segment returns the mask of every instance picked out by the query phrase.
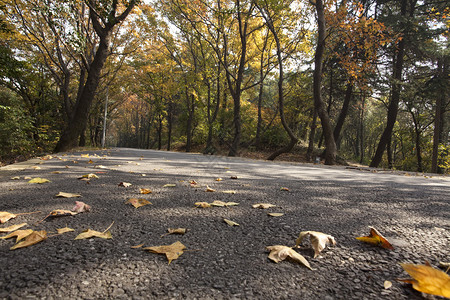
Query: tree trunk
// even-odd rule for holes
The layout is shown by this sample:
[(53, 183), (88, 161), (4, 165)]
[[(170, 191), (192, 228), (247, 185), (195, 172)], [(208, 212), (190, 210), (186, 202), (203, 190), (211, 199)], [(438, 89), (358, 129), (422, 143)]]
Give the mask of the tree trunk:
[(349, 82), (346, 87), (346, 91), (344, 101), (334, 129), (333, 135), (336, 143), (337, 148), (339, 149), (340, 141), (340, 134), (346, 118), (349, 109), (349, 105), (352, 98), (353, 87), (353, 83)]
[(191, 152), (192, 142), (192, 135), (193, 129), (192, 131), (195, 108), (195, 99), (194, 95), (190, 95), (187, 100), (188, 108), (188, 117), (186, 129), (187, 140), (186, 143), (186, 147), (185, 151), (187, 152)]
[(317, 113), (321, 120), (326, 147), (325, 164), (330, 165), (334, 165), (336, 162), (336, 144), (333, 136), (333, 132), (329, 116), (325, 108), (325, 105), (322, 98), (321, 88), (322, 84), (322, 76), (323, 56), (325, 45), (326, 24), (325, 23), (323, 0), (317, 0), (315, 4), (317, 13), (318, 33), (318, 38), (315, 56), (315, 67), (313, 76), (314, 80), (313, 84), (314, 102)]
[(314, 149), (314, 145), (315, 133), (317, 126), (317, 113), (315, 109), (313, 109), (313, 118), (311, 124), (311, 128), (309, 136), (309, 140), (308, 147), (307, 151), (306, 156), (307, 161), (311, 161), (313, 160), (312, 156)]
[[(391, 100), (388, 107), (387, 120), (387, 124), (383, 132), (381, 137), (375, 154), (370, 164), (370, 167), (378, 167), (382, 160), (383, 154), (385, 150), (388, 143), (391, 139), (392, 132), (396, 121), (400, 99), (402, 74), (405, 49), (405, 36), (399, 41), (396, 58), (394, 63), (393, 74), (393, 80), (391, 94)], [(406, 16), (407, 8), (407, 0), (402, 0), (401, 7), (401, 16)], [(411, 7), (411, 16), (413, 13), (413, 7)]]

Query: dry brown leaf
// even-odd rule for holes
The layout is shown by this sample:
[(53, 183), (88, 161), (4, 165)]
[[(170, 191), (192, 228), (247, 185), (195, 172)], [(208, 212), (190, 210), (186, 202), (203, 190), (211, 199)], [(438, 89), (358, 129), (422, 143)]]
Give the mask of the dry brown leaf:
[(149, 189), (144, 188), (140, 188), (139, 192), (141, 193), (139, 194), (149, 194), (153, 192)]
[(228, 219), (224, 219), (225, 222), (230, 226), (239, 226), (239, 224), (233, 221)]
[(65, 228), (61, 228), (57, 229), (57, 233), (60, 234), (66, 233), (67, 232), (71, 232), (75, 231), (74, 229), (67, 227), (63, 227)]
[(234, 179), (235, 180), (239, 178), (236, 176), (231, 176), (230, 179)]
[(50, 182), (50, 180), (43, 178), (42, 178), (36, 177), (38, 178), (34, 178), (28, 181), (28, 183), (32, 183), (41, 184)]
[(16, 176), (9, 179), (13, 180), (20, 180), (20, 177), (18, 176)]
[(211, 188), (208, 186), (207, 187), (205, 191), (208, 192), (216, 192), (216, 190)]
[(0, 223), (4, 223), (11, 219), (15, 218), (17, 216), (16, 214), (12, 214), (12, 213), (2, 211), (1, 213), (0, 211)]
[(145, 243), (143, 243), (138, 245), (132, 246), (130, 247), (133, 249), (141, 248), (144, 244)]
[(319, 232), (311, 231), (304, 231), (299, 234), (299, 236), (296, 241), (296, 247), (297, 247), (302, 243), (303, 239), (309, 236), (311, 244), (314, 250), (314, 258), (316, 258), (323, 249), (329, 244), (335, 245), (336, 243), (334, 237), (330, 235)]
[(356, 239), (376, 246), (380, 246), (386, 249), (393, 249), (393, 247), (389, 242), (378, 230), (373, 227), (369, 226), (370, 230), (370, 232), (369, 236), (359, 237), (356, 238)]
[(133, 184), (126, 182), (120, 182), (118, 185), (118, 186), (127, 187), (131, 186)]
[(194, 205), (198, 208), (208, 208), (212, 206), (209, 203), (205, 202), (196, 202)]
[(93, 164), (95, 162), (90, 159), (88, 162), (88, 164)]
[(46, 239), (47, 237), (47, 233), (44, 229), (43, 231), (34, 231), (29, 235), (22, 241), (10, 248), (10, 250), (13, 250), (30, 246), (38, 243)]
[(400, 264), (403, 268), (413, 279), (405, 279), (399, 280), (404, 282), (411, 283), (414, 289), (421, 292), (434, 295), (439, 296), (450, 298), (450, 276), (440, 270), (434, 268), (429, 265), (404, 264)]
[(162, 235), (160, 236), (162, 237), (166, 236), (170, 234), (178, 234), (182, 235), (186, 233), (187, 231), (187, 229), (185, 228), (169, 228), (168, 231), (169, 232)]
[(166, 184), (162, 187), (176, 187), (176, 184)]
[(30, 180), (33, 178), (29, 176), (26, 176), (22, 179), (26, 180)]
[(91, 206), (86, 204), (86, 203), (79, 201), (75, 201), (75, 205), (72, 209), (72, 212), (79, 213), (85, 212), (89, 212), (91, 210)]
[(51, 174), (60, 174), (63, 172), (59, 171), (52, 171)]
[(75, 239), (75, 240), (86, 239), (94, 237), (96, 237), (104, 239), (111, 239), (112, 237), (112, 235), (110, 231), (102, 232), (95, 231), (90, 229), (87, 229), (78, 235)]
[(148, 200), (140, 198), (131, 198), (125, 202), (126, 204), (129, 203), (133, 205), (136, 208), (150, 204), (152, 203), (148, 201)]
[(289, 188), (285, 187), (281, 187), (280, 190), (281, 191), (289, 191)]
[(26, 229), (24, 230), (17, 230), (9, 234), (2, 237), (0, 238), (4, 239), (8, 239), (14, 237), (16, 237), (16, 243), (20, 241), (22, 239), (26, 237), (32, 233), (33, 233), (33, 230), (31, 229)]
[(90, 179), (94, 178), (96, 179), (100, 178), (96, 175), (97, 174), (91, 173), (83, 175), (77, 179)]
[(232, 194), (236, 194), (237, 192), (233, 190), (226, 190), (221, 193)]
[(27, 225), (27, 223), (20, 223), (22, 224), (12, 225), (8, 227), (2, 228), (0, 228), (0, 233), (5, 233), (14, 231)]
[(227, 205), (225, 202), (217, 200), (216, 200), (211, 203), (209, 204), (212, 206), (223, 207)]
[(311, 270), (312, 270), (311, 266), (310, 265), (306, 259), (300, 254), (296, 252), (296, 251), (289, 247), (281, 245), (276, 245), (274, 246), (270, 246), (266, 247), (266, 251), (270, 251), (269, 258), (273, 261), (277, 263), (282, 261), (288, 258), (305, 266)]
[(55, 197), (71, 198), (76, 197), (81, 197), (81, 195), (79, 194), (69, 193), (63, 192), (59, 192)]
[(223, 180), (222, 178), (217, 178), (214, 180), (219, 182)]
[(254, 208), (258, 208), (265, 209), (277, 206), (272, 204), (266, 203), (258, 203), (251, 206)]
[(192, 180), (188, 182), (192, 185), (197, 185), (197, 182), (194, 180)]
[(280, 217), (284, 215), (284, 213), (268, 213), (269, 216), (276, 217)]
[(178, 241), (170, 245), (156, 246), (143, 248), (143, 250), (147, 250), (153, 253), (161, 254), (165, 254), (168, 260), (169, 264), (183, 254), (183, 250), (187, 249), (186, 248), (181, 242)]

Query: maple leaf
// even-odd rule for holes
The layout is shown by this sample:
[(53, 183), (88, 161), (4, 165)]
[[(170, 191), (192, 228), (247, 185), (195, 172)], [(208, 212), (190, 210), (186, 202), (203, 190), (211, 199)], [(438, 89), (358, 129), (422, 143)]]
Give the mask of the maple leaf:
[(27, 223), (20, 223), (22, 224), (12, 225), (8, 227), (2, 228), (0, 228), (0, 233), (5, 233), (14, 231), (18, 229), (27, 225)]
[(148, 201), (148, 200), (140, 198), (131, 198), (125, 202), (126, 204), (129, 203), (135, 207), (136, 208), (150, 204), (152, 203)]
[(355, 238), (363, 242), (369, 243), (376, 246), (380, 246), (386, 249), (393, 249), (393, 247), (385, 237), (377, 230), (373, 227), (369, 226), (370, 230), (370, 232), (369, 236), (359, 237)]
[(75, 197), (81, 197), (81, 195), (80, 194), (68, 193), (64, 192), (60, 192), (56, 195), (54, 196), (57, 197), (70, 198)]
[(46, 239), (47, 237), (47, 233), (44, 229), (43, 231), (34, 231), (29, 235), (22, 241), (10, 248), (10, 250), (13, 250), (30, 246), (38, 243)]
[(187, 249), (186, 248), (181, 242), (178, 241), (170, 245), (166, 245), (149, 247), (143, 248), (143, 250), (147, 250), (153, 253), (161, 254), (165, 254), (169, 264), (183, 254), (183, 250)]
[(153, 192), (149, 189), (144, 188), (140, 188), (140, 194), (149, 194)]
[(311, 244), (314, 250), (314, 258), (316, 258), (323, 249), (329, 244), (335, 245), (336, 243), (334, 237), (330, 235), (319, 232), (313, 231), (304, 231), (299, 234), (299, 236), (296, 241), (296, 245), (295, 246), (297, 247), (302, 243), (303, 239), (309, 236)]
[(281, 245), (276, 245), (274, 246), (270, 246), (266, 247), (266, 251), (270, 251), (268, 258), (275, 262), (276, 263), (280, 262), (288, 258), (305, 266), (311, 270), (312, 270), (311, 266), (310, 265), (306, 259), (300, 254), (294, 250), (290, 247), (285, 246)]
[(265, 209), (277, 206), (272, 204), (266, 203), (258, 203), (251, 206), (254, 208), (258, 208)]
[(72, 212), (79, 213), (85, 212), (89, 212), (91, 210), (91, 206), (86, 204), (86, 203), (79, 201), (75, 201), (75, 205), (72, 209)]
[(16, 214), (12, 214), (12, 213), (2, 211), (1, 213), (0, 211), (0, 223), (4, 223), (11, 219), (15, 218), (17, 216)]
[(444, 272), (439, 270), (432, 267), (427, 262), (427, 265), (405, 264), (400, 264), (403, 268), (413, 279), (398, 279), (404, 282), (411, 283), (415, 290), (429, 294), (450, 298), (450, 277)]
[(28, 181), (28, 183), (32, 183), (41, 184), (50, 182), (50, 180), (43, 178), (42, 178), (36, 177), (38, 178), (34, 178)]
[(2, 237), (0, 238), (4, 239), (8, 239), (14, 237), (16, 237), (16, 243), (20, 241), (22, 239), (26, 237), (32, 233), (33, 233), (33, 230), (31, 229), (26, 229), (24, 230), (16, 230), (13, 232), (12, 232), (9, 234)]

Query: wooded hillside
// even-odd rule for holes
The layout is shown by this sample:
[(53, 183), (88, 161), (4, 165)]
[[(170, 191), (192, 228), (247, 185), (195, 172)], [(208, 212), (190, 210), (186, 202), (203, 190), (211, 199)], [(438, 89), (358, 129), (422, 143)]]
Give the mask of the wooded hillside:
[(449, 46), (450, 12), (448, 1), (388, 0), (337, 1), (323, 0), (163, 0), (155, 1), (117, 0), (0, 0), (0, 160), (54, 151), (66, 151), (78, 146), (116, 146), (218, 153), (239, 156), (242, 150), (271, 152), (267, 159), (276, 159), (279, 155), (300, 149), (308, 161), (320, 154), (326, 164), (335, 164), (338, 157), (372, 166), (423, 172), (450, 173), (450, 111), (449, 82), (450, 50)]

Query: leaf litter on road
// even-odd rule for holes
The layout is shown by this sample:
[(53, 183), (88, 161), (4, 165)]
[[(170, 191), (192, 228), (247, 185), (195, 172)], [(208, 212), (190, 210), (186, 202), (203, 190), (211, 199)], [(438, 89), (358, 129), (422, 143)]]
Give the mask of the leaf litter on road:
[(370, 232), (369, 236), (357, 237), (356, 238), (356, 239), (373, 245), (382, 247), (383, 248), (392, 250), (394, 248), (393, 247), (390, 243), (378, 230), (373, 227), (369, 226), (370, 230)]
[(267, 246), (265, 250), (270, 251), (268, 258), (275, 262), (276, 263), (280, 262), (286, 259), (289, 259), (293, 261), (301, 264), (307, 267), (308, 269), (313, 270), (310, 265), (308, 261), (300, 254), (290, 247), (281, 245), (277, 245), (273, 246)]
[(164, 237), (171, 234), (177, 234), (184, 235), (187, 231), (187, 229), (185, 228), (168, 228), (168, 232), (160, 236), (163, 237)]
[(428, 294), (450, 298), (450, 279), (449, 275), (442, 271), (434, 268), (426, 261), (426, 265), (408, 264), (402, 263), (400, 264), (403, 268), (413, 279), (399, 279), (399, 280), (407, 283), (411, 283), (413, 288), (418, 291)]
[(299, 234), (299, 236), (296, 241), (296, 247), (299, 247), (303, 240), (309, 236), (310, 238), (311, 245), (314, 250), (314, 258), (316, 258), (319, 254), (328, 244), (334, 245), (337, 243), (336, 242), (333, 236), (319, 232), (313, 231), (304, 231)]
[(150, 252), (160, 254), (165, 254), (169, 264), (174, 260), (175, 260), (183, 254), (186, 247), (179, 241), (176, 242), (170, 245), (155, 246), (142, 248), (144, 249), (142, 250), (147, 250)]
[(151, 202), (145, 199), (141, 198), (130, 198), (124, 203), (129, 204), (130, 204), (137, 208), (150, 204), (152, 204)]
[(22, 224), (12, 225), (8, 227), (0, 228), (0, 233), (6, 233), (14, 231), (19, 229), (29, 224), (26, 223), (20, 223)]
[(47, 232), (44, 230), (40, 231), (34, 231), (30, 234), (24, 238), (24, 240), (18, 243), (9, 249), (12, 250), (27, 247), (34, 245), (46, 239), (47, 239)]
[(88, 229), (79, 234), (75, 239), (75, 240), (86, 239), (94, 237), (96, 237), (104, 239), (111, 239), (112, 237), (112, 233), (108, 230), (113, 226), (114, 222), (111, 223), (111, 224), (105, 231), (101, 232)]

